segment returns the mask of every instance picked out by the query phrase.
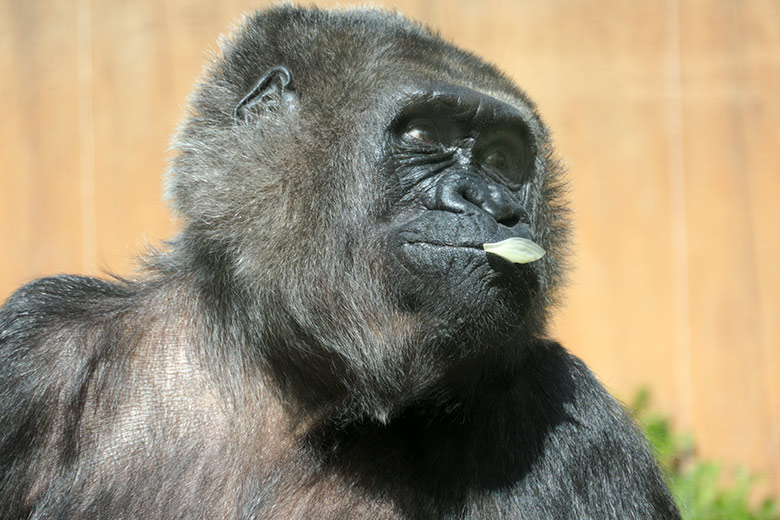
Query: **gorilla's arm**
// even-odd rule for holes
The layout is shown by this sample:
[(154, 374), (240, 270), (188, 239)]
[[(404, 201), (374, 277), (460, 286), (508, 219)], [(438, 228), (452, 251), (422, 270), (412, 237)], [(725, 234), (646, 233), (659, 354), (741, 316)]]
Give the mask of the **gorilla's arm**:
[[(528, 518), (601, 518), (612, 515), (616, 518), (677, 518), (677, 512), (645, 440), (623, 408), (604, 389), (584, 363), (554, 342), (540, 342), (526, 361), (512, 391), (515, 414), (507, 419), (518, 436), (511, 444), (522, 458), (538, 450), (539, 458), (528, 463), (528, 475), (521, 479), (521, 499)], [(496, 460), (501, 460), (501, 453), (495, 452)], [(517, 467), (523, 467), (523, 463), (518, 461)]]
[(0, 503), (7, 518), (24, 518), (32, 511), (34, 503), (57, 488), (59, 492), (65, 492), (73, 477), (70, 471), (79, 466), (82, 448), (79, 430), (84, 421), (85, 407), (93, 396), (89, 389), (91, 385), (102, 380), (112, 391), (123, 383), (111, 366), (112, 357), (128, 355), (118, 336), (111, 337), (111, 330), (120, 326), (116, 318), (123, 307), (127, 308), (129, 292), (118, 285), (91, 278), (72, 276), (57, 276), (38, 280), (16, 291), (0, 310), (0, 425)]

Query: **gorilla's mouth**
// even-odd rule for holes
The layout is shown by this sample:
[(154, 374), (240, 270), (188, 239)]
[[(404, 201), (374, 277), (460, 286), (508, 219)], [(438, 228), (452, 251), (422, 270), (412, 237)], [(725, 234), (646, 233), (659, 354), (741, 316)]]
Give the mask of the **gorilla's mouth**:
[(487, 261), (486, 253), (481, 247), (481, 243), (451, 243), (444, 241), (425, 239), (411, 239), (400, 244), (400, 260), (410, 272), (421, 272), (418, 270), (446, 273), (454, 269), (458, 272), (465, 264), (483, 263)]
[(542, 258), (547, 253), (544, 249), (531, 239), (520, 237), (512, 237), (496, 242), (492, 242), (461, 244), (450, 244), (426, 241), (411, 241), (405, 243), (405, 247), (411, 247), (435, 250), (449, 249), (458, 250), (470, 250), (480, 253), (484, 252), (495, 255), (508, 261), (515, 264), (524, 264), (533, 262)]
[[(474, 267), (478, 265), (497, 265), (490, 260), (491, 256), (483, 247), (483, 242), (451, 243), (433, 240), (411, 240), (402, 243), (400, 248), (401, 252), (401, 261), (410, 270), (416, 272), (421, 268), (426, 271), (431, 270), (443, 273), (452, 272), (472, 272)], [(525, 262), (514, 262), (511, 258), (501, 255), (495, 255), (496, 260), (500, 263), (504, 263), (508, 268), (510, 264), (527, 263)]]
[(528, 299), (537, 292), (541, 267), (532, 263), (518, 263), (507, 257), (490, 253), (483, 248), (485, 239), (444, 241), (441, 237), (414, 237), (399, 243), (392, 257), (395, 261), (391, 264), (390, 279), (398, 281), (397, 289), (404, 305), (408, 305), (411, 309), (442, 314), (450, 319), (455, 311), (459, 319), (482, 316), (488, 311), (500, 321), (508, 323), (515, 321), (526, 312)]
[(401, 245), (402, 250), (416, 250), (420, 252), (426, 252), (438, 255), (448, 252), (455, 253), (461, 252), (478, 253), (484, 254), (480, 243), (449, 243), (444, 241), (428, 240), (417, 240), (404, 241)]
[(514, 275), (518, 274), (514, 268), (540, 259), (546, 252), (533, 239), (533, 234), (528, 225), (519, 222), (510, 227), (499, 223), (483, 212), (470, 215), (439, 211), (429, 211), (421, 216), (405, 223), (392, 234), (389, 242), (390, 250), (398, 253), (396, 257), (407, 272), (438, 277), (444, 275), (470, 277), (474, 275), (485, 280), (494, 276), (483, 270), (486, 268), (494, 274)]
[(416, 247), (429, 248), (460, 249), (464, 249), (483, 250), (479, 244), (475, 245), (469, 244), (450, 244), (437, 242), (427, 241), (411, 241), (406, 243), (406, 245)]

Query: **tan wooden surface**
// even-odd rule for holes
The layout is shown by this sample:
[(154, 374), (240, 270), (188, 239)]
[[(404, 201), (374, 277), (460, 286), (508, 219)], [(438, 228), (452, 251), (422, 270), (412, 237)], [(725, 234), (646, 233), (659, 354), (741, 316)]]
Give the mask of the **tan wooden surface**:
[[(730, 1), (684, 0), (633, 2), (616, 0), (442, 1), (383, 2), (440, 29), (442, 35), (500, 65), (538, 101), (570, 166), (575, 223), (575, 266), (565, 305), (557, 314), (555, 335), (590, 364), (609, 388), (628, 400), (640, 385), (650, 386), (658, 407), (696, 435), (701, 455), (761, 470), (775, 496), (780, 496), (780, 94), (780, 2), (776, 0)], [(0, 0), (0, 298), (32, 278), (56, 272), (131, 274), (134, 255), (174, 234), (176, 226), (161, 199), (169, 138), (186, 103), (186, 97), (217, 38), (244, 11), (264, 4), (252, 1), (110, 0)]]

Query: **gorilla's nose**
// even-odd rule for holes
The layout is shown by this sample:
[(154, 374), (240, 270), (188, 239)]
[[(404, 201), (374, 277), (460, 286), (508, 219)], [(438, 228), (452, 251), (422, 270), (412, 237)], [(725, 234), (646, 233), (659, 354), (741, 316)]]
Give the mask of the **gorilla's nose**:
[(443, 179), (436, 188), (434, 199), (433, 209), (467, 214), (479, 211), (486, 213), (499, 223), (511, 228), (518, 223), (528, 224), (529, 220), (526, 211), (507, 188), (497, 183), (475, 177), (471, 175), (454, 175)]

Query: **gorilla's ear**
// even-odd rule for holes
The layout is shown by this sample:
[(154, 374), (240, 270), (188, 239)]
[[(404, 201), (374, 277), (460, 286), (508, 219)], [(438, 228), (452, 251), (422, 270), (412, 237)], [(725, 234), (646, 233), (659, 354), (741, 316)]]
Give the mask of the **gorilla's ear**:
[(271, 68), (259, 79), (248, 93), (238, 102), (233, 111), (234, 120), (247, 122), (250, 118), (252, 109), (261, 105), (272, 106), (286, 104), (294, 100), (296, 96), (292, 86), (292, 74), (288, 68), (282, 65), (278, 65)]

